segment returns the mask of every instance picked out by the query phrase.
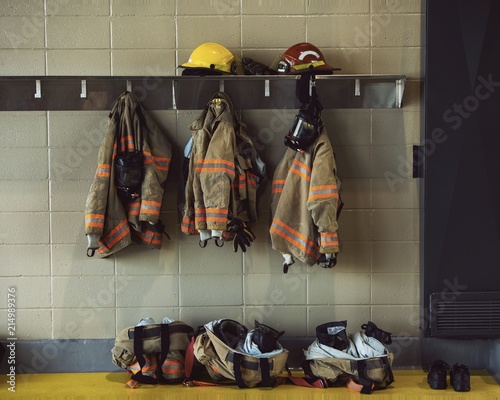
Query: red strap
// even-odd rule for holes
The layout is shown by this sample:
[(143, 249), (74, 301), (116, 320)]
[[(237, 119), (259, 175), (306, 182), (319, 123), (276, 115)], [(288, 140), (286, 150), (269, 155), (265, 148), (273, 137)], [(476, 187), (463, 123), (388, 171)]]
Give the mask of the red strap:
[(313, 388), (326, 388), (327, 384), (323, 379), (319, 378), (311, 378), (293, 377), (290, 371), (288, 371), (288, 376), (285, 380), (285, 384), (287, 379), (289, 381), (293, 384), (299, 386)]
[(190, 386), (188, 387), (197, 386), (223, 386), (223, 385), (215, 383), (202, 381), (194, 380), (186, 380), (184, 383), (185, 386)]
[(191, 340), (186, 349), (185, 362), (185, 374), (188, 379), (189, 377), (190, 379), (193, 368), (194, 360), (194, 337), (192, 337)]
[(347, 386), (347, 388), (352, 391), (366, 394), (370, 394), (374, 388), (375, 387), (373, 383), (370, 385), (363, 385), (359, 383), (355, 382), (352, 378), (348, 381)]

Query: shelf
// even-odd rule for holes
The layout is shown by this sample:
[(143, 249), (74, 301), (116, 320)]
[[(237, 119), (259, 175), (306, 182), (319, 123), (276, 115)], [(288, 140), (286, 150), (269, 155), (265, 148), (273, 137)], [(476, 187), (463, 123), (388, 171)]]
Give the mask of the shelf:
[[(119, 95), (127, 90), (133, 91), (146, 109), (155, 110), (195, 110), (202, 109), (216, 91), (225, 91), (233, 101), (237, 109), (296, 109), (301, 106), (297, 96), (299, 75), (243, 76), (209, 76), (205, 77), (183, 76), (21, 76), (0, 77), (0, 111), (75, 110), (110, 110)], [(406, 75), (316, 75), (317, 92), (324, 109), (345, 108), (401, 108), (406, 79)]]

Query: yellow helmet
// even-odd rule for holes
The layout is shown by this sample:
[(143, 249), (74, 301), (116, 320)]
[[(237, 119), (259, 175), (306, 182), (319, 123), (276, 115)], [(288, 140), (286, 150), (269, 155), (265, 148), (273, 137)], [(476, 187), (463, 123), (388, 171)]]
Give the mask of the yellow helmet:
[(237, 68), (235, 56), (227, 49), (223, 46), (216, 43), (207, 42), (198, 46), (190, 55), (188, 62), (180, 65), (180, 67), (184, 68), (207, 69), (205, 70), (219, 71), (220, 73), (235, 74), (237, 73)]

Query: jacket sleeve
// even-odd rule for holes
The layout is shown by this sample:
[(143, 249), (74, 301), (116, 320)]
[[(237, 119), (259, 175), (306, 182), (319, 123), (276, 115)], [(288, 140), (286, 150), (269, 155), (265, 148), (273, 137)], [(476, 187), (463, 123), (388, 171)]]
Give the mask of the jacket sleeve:
[(95, 235), (100, 238), (103, 234), (104, 226), (112, 168), (112, 161), (114, 149), (115, 133), (117, 127), (115, 122), (111, 120), (99, 149), (98, 156), (98, 164), (92, 185), (89, 191), (86, 204), (85, 219), (85, 235)]
[(339, 197), (340, 181), (336, 175), (336, 165), (333, 150), (328, 139), (318, 144), (314, 157), (307, 203), (307, 207), (310, 212), (315, 225), (317, 226), (320, 236), (320, 252), (324, 254), (335, 253), (339, 253), (339, 248), (337, 214), (338, 207), (340, 202)]
[(207, 229), (212, 230), (226, 230), (231, 199), (231, 193), (233, 182), (235, 178), (235, 164), (234, 160), (235, 134), (233, 127), (229, 122), (221, 121), (212, 136), (200, 173), (200, 180), (206, 212)]
[(164, 185), (168, 175), (171, 158), (171, 144), (165, 135), (151, 118), (146, 116), (147, 122), (143, 128), (144, 140), (143, 144), (144, 166), (144, 177), (141, 189), (142, 195), (142, 199), (140, 208), (139, 221), (146, 221), (155, 223), (159, 220), (164, 192)]

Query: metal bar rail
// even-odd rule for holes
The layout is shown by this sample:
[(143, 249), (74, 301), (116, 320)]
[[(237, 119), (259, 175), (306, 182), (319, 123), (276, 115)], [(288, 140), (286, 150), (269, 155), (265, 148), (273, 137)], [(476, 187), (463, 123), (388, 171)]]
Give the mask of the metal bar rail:
[[(298, 86), (300, 75), (275, 75), (241, 76), (107, 76), (8, 76), (0, 77), (0, 111), (81, 110), (109, 110), (119, 95), (125, 91), (133, 91), (148, 110), (194, 110), (203, 108), (213, 94), (218, 91), (225, 91), (232, 99), (237, 109), (295, 109), (301, 106), (298, 97)], [(406, 80), (406, 75), (317, 75), (315, 81), (318, 95), (322, 104), (325, 109), (345, 108), (401, 108)]]

